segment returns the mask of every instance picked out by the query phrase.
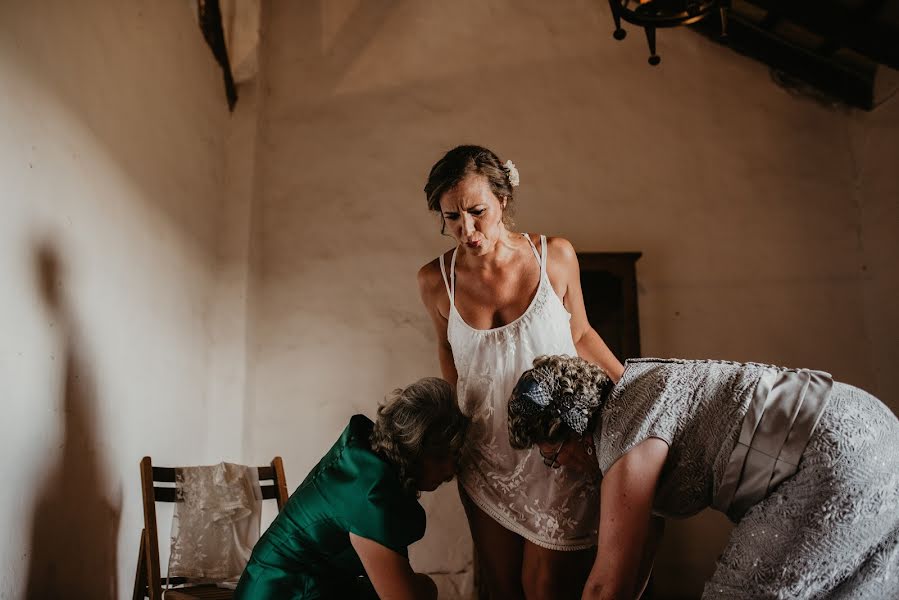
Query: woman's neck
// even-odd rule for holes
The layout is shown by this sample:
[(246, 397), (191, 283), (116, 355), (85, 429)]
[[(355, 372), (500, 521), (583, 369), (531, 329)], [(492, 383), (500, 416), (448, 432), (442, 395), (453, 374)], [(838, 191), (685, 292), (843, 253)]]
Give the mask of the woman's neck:
[(460, 244), (461, 261), (464, 266), (476, 269), (494, 270), (501, 269), (514, 260), (516, 256), (520, 251), (520, 246), (516, 243), (521, 234), (503, 228), (503, 231), (487, 253), (483, 255), (472, 254), (464, 244)]

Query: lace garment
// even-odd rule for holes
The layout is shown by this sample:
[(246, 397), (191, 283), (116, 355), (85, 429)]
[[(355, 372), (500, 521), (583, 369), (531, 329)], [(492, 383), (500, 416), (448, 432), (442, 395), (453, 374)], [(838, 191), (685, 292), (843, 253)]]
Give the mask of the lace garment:
[[(855, 387), (835, 382), (828, 402), (800, 460), (797, 471), (747, 511), (735, 528), (702, 598), (832, 598), (899, 599), (899, 420), (878, 399)], [(718, 361), (649, 360), (628, 361), (624, 375), (610, 396), (595, 438), (603, 473), (625, 452), (650, 436), (663, 439), (671, 446), (655, 498), (654, 511), (667, 516), (687, 516), (707, 507), (718, 488), (756, 384), (763, 372), (779, 367)]]
[(623, 376), (613, 389), (604, 407), (598, 428), (594, 435), (600, 470), (604, 473), (625, 453), (649, 437), (657, 437), (669, 443), (669, 454), (660, 479), (653, 509), (660, 516), (680, 518), (690, 516), (709, 506), (722, 480), (744, 416), (753, 397), (758, 380), (771, 366), (759, 364), (743, 364), (724, 361), (688, 361), (669, 359), (632, 359), (627, 361)]
[(256, 468), (228, 463), (222, 463), (212, 466), (187, 467), (177, 470), (176, 487), (180, 501), (175, 504), (168, 571), (169, 577), (181, 576), (195, 580), (236, 583), (242, 572), (259, 537), (262, 497)]
[(540, 546), (558, 550), (576, 550), (596, 546), (598, 517), (598, 484), (564, 468), (548, 470), (536, 449), (521, 451), (512, 449), (509, 442), (506, 404), (518, 378), (541, 355), (577, 355), (570, 329), (570, 315), (552, 288), (546, 273), (546, 240), (542, 235), (540, 253), (525, 234), (540, 265), (540, 282), (530, 305), (522, 316), (505, 326), (487, 330), (474, 329), (465, 322), (456, 309), (454, 300), (456, 255), (454, 251), (448, 278), (441, 262), (451, 306), (447, 333), (458, 374), (457, 391), (462, 411), (472, 419), (471, 444), (459, 475), (460, 483), (472, 501), (501, 525)]

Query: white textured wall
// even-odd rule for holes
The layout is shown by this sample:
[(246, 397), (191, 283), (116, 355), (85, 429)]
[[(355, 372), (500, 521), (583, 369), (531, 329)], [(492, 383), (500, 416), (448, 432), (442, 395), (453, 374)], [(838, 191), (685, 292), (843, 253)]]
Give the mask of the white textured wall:
[(161, 464), (207, 462), (208, 416), (215, 409), (206, 394), (211, 296), (216, 282), (216, 242), (223, 187), (225, 106), (220, 75), (185, 2), (4, 2), (0, 5), (0, 347), (3, 416), (0, 422), (0, 598), (130, 598), (142, 520), (138, 462), (145, 453)]
[[(861, 216), (860, 241), (862, 248), (863, 295), (865, 323), (864, 334), (874, 376), (867, 385), (899, 415), (899, 312), (896, 308), (899, 297), (899, 170), (896, 166), (899, 162), (899, 96), (894, 95), (871, 113), (860, 113), (853, 115), (850, 128), (855, 172), (855, 195)], [(899, 87), (899, 73), (891, 71), (882, 74), (883, 79)]]
[[(367, 2), (272, 2), (264, 54), (265, 106), (260, 118), (257, 204), (258, 284), (252, 319), (251, 379), (245, 428), (247, 453), (258, 461), (278, 451), (285, 455), (292, 487), (317, 460), (355, 411), (371, 414), (387, 389), (438, 371), (431, 327), (417, 299), (415, 269), (450, 245), (426, 210), (421, 190), (430, 165), (455, 143), (481, 143), (514, 160), (522, 173), (517, 221), (519, 229), (566, 236), (582, 251), (639, 250), (641, 328), (645, 355), (755, 360), (831, 370), (840, 379), (874, 389), (895, 389), (896, 376), (873, 357), (880, 351), (895, 352), (896, 326), (882, 293), (896, 288), (895, 264), (864, 242), (865, 233), (877, 229), (876, 244), (895, 254), (897, 245), (878, 215), (894, 214), (896, 177), (882, 154), (895, 152), (896, 119), (834, 111), (788, 95), (771, 83), (766, 68), (683, 30), (660, 32), (661, 68), (649, 69), (641, 32), (635, 30), (625, 43), (613, 42), (607, 6), (594, 2)], [(657, 570), (659, 597), (696, 594), (729, 530), (724, 518), (709, 514), (671, 527)], [(429, 512), (429, 534), (412, 552), (417, 568), (445, 573), (440, 586), (450, 597), (470, 587), (467, 530), (453, 487), (447, 486), (424, 500)], [(859, 192), (859, 178), (873, 177)]]
[[(606, 6), (585, 0), (558, 6), (536, 1), (393, 2), (340, 0), (266, 3), (262, 85), (244, 89), (235, 115), (226, 114), (219, 73), (185, 3), (9, 2), (0, 5), (0, 375), (4, 388), (0, 444), (5, 485), (0, 493), (0, 599), (56, 596), (64, 579), (71, 597), (128, 597), (141, 522), (137, 460), (148, 453), (161, 464), (284, 458), (292, 490), (356, 411), (371, 415), (388, 389), (438, 371), (431, 327), (416, 297), (415, 270), (450, 244), (427, 213), (421, 189), (431, 163), (455, 143), (483, 143), (520, 165), (518, 229), (567, 236), (583, 251), (639, 250), (641, 328), (645, 355), (750, 359), (827, 369), (897, 405), (897, 224), (899, 109), (895, 99), (870, 114), (833, 112), (787, 95), (771, 83), (765, 68), (684, 31), (660, 32), (661, 68), (649, 69), (640, 31), (615, 44)], [(429, 513), (428, 535), (413, 550), (414, 565), (438, 576), (445, 597), (464, 597), (471, 587), (468, 529), (451, 485), (423, 498)], [(656, 570), (659, 596), (694, 595), (729, 531), (722, 517), (709, 513), (671, 526)]]

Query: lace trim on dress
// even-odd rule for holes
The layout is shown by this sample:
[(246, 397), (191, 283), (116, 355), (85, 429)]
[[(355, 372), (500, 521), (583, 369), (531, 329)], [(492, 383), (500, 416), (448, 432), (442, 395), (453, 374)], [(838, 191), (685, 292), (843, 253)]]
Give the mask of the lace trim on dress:
[[(598, 486), (562, 469), (549, 471), (534, 450), (520, 451), (510, 448), (505, 404), (520, 374), (531, 365), (537, 356), (549, 354), (577, 355), (570, 329), (570, 315), (553, 289), (546, 274), (546, 236), (540, 236), (541, 254), (529, 240), (540, 269), (540, 280), (528, 307), (521, 316), (501, 327), (484, 330), (474, 329), (464, 321), (454, 304), (450, 311), (447, 334), (458, 375), (457, 390), (461, 410), (472, 419), (469, 448), (463, 461), (459, 476), (460, 484), (474, 504), (502, 526), (535, 544), (553, 550), (572, 551), (596, 546)], [(448, 293), (453, 300), (455, 279), (453, 269), (449, 274)]]
[(534, 510), (533, 515), (543, 522), (542, 527), (538, 525), (538, 529), (542, 529), (545, 537), (541, 537), (522, 525), (520, 521), (513, 516), (509, 516), (482, 499), (474, 489), (459, 482), (471, 501), (492, 518), (506, 528), (534, 544), (547, 549), (559, 551), (577, 551), (595, 547), (598, 539), (592, 537), (588, 542), (580, 543), (556, 544), (546, 539), (545, 535), (546, 530), (557, 531), (563, 526), (547, 511), (543, 519), (539, 519), (539, 510)]
[(176, 471), (176, 487), (179, 500), (175, 505), (172, 528), (168, 576), (179, 576), (201, 581), (222, 582), (233, 580), (234, 586), (244, 569), (259, 535), (262, 497), (256, 468), (228, 463), (222, 463), (212, 466), (185, 467)]

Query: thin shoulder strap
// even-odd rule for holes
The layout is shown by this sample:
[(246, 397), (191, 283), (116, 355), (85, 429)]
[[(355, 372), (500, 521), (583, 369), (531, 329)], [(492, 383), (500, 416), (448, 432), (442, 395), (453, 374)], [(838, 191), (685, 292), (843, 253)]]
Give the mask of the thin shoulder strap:
[(541, 246), (541, 273), (546, 273), (547, 259), (547, 243), (545, 234), (540, 236)]
[(444, 256), (442, 252), (439, 257), (439, 261), (441, 272), (449, 298), (452, 302), (452, 293), (449, 282), (447, 278)]
[(454, 250), (451, 258), (450, 275), (450, 295), (451, 305), (455, 306), (454, 305), (455, 279), (455, 268), (458, 246)]
[(542, 266), (541, 256), (528, 233), (524, 233), (522, 234), (528, 242), (531, 247), (534, 254), (538, 262)]

